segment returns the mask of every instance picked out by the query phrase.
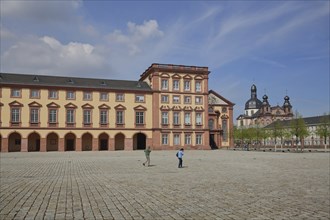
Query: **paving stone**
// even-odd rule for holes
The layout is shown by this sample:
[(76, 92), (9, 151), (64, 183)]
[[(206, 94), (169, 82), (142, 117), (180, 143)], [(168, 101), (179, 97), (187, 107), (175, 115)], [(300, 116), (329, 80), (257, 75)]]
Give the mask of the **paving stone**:
[(330, 219), (329, 165), (330, 161), (329, 153), (310, 153), (302, 154), (288, 153), (227, 151), (223, 150), (213, 151), (190, 151), (186, 150), (184, 158), (184, 169), (177, 169), (177, 161), (172, 151), (153, 151), (151, 155), (153, 167), (145, 167), (141, 165), (144, 155), (143, 151), (89, 152), (13, 153), (0, 154), (0, 175), (1, 179), (0, 192), (0, 219), (120, 219), (264, 219)]

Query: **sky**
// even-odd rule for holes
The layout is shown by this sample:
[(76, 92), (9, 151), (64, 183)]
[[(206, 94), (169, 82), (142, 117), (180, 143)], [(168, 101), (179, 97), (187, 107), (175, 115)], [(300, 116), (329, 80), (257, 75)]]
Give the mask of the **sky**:
[(265, 93), (271, 106), (283, 105), (285, 96), (288, 95), (294, 111), (305, 117), (315, 116), (330, 112), (329, 80), (329, 1), (154, 1), (24, 1), (1, 1), (0, 46), (0, 71), (11, 73), (53, 75), (113, 79), (138, 80), (141, 74), (153, 63), (204, 66), (209, 67), (209, 88), (215, 91), (235, 104), (234, 109), (234, 121), (238, 115), (244, 113), (245, 102), (250, 98), (250, 88), (254, 83), (257, 87), (257, 94), (260, 101)]

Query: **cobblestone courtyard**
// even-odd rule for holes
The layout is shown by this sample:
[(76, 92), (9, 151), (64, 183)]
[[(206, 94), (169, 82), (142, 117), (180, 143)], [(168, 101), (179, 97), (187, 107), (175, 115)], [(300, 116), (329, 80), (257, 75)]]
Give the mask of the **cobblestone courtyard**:
[(37, 153), (9, 153), (1, 154), (1, 172), (0, 219), (330, 219), (329, 173), (330, 153), (284, 153), (233, 151), (219, 150), (217, 151), (186, 151), (184, 158), (184, 169), (177, 169), (176, 151), (152, 151), (151, 156), (151, 167), (141, 166), (145, 159), (143, 151), (125, 152), (59, 152)]

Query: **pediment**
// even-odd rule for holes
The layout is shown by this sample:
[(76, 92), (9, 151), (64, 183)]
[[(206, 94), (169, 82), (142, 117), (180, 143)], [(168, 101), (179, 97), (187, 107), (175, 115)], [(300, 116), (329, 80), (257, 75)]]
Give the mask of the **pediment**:
[(42, 105), (34, 101), (35, 102), (32, 102), (28, 104), (30, 108), (31, 107), (42, 107)]
[(116, 106), (115, 105), (114, 109), (119, 110), (126, 110), (126, 107), (120, 104)]
[(100, 109), (110, 109), (111, 107), (105, 104), (103, 104), (97, 107)]
[(17, 101), (12, 101), (14, 102), (9, 103), (9, 106), (14, 107), (21, 107), (25, 106), (21, 103)]
[(64, 106), (66, 108), (77, 108), (77, 106), (72, 103), (69, 103)]
[(196, 80), (203, 80), (203, 76), (202, 75), (198, 75), (193, 78)]
[(182, 77), (185, 79), (192, 79), (192, 77), (190, 75), (186, 74), (186, 75)]
[(160, 108), (160, 110), (165, 111), (163, 110), (169, 111), (170, 109), (171, 108), (167, 105), (162, 105)]
[(95, 108), (91, 105), (87, 103), (81, 106), (83, 109), (93, 109)]
[(171, 76), (173, 77), (171, 78), (176, 79), (180, 79), (182, 77), (178, 74), (175, 74)]
[(167, 73), (163, 73), (159, 76), (162, 78), (170, 78), (170, 75)]
[(134, 106), (134, 110), (146, 111), (148, 109), (144, 107), (145, 106), (139, 105), (135, 107)]
[(193, 108), (190, 106), (186, 106), (182, 109), (185, 111), (193, 111)]
[(52, 102), (46, 105), (48, 106), (46, 107), (51, 108), (60, 108), (60, 105), (59, 105), (54, 102)]
[(197, 108), (196, 106), (194, 110), (196, 111), (200, 111), (200, 112), (204, 111), (204, 108), (201, 106), (197, 106)]
[(181, 111), (183, 109), (179, 106), (173, 106), (172, 109), (172, 111)]

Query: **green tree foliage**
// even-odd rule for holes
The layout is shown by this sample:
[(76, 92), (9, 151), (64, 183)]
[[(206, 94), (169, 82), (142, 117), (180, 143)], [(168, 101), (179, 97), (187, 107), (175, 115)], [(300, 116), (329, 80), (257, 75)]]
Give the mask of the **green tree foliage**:
[(327, 145), (327, 139), (330, 135), (330, 115), (324, 115), (324, 117), (322, 117), (320, 123), (317, 127), (316, 130), (316, 134), (321, 137), (324, 141), (325, 149)]
[(296, 147), (298, 151), (298, 142), (300, 141), (302, 145), (302, 149), (303, 147), (303, 141), (304, 137), (308, 136), (309, 134), (307, 127), (301, 115), (298, 114), (300, 113), (296, 113), (296, 115), (295, 119), (292, 120), (290, 124), (290, 131), (291, 135), (295, 136), (296, 138)]

